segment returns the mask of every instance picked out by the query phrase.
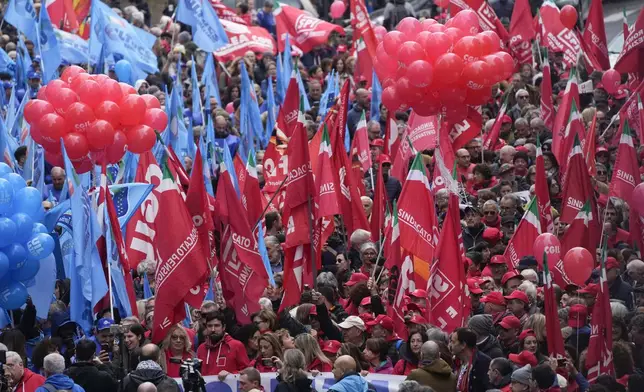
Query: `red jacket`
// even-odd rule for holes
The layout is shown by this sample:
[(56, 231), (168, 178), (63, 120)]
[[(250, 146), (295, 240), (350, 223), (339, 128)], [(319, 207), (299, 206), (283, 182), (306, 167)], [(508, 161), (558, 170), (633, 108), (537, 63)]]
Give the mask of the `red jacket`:
[(44, 377), (25, 368), (23, 376), (16, 386), (15, 392), (35, 392), (36, 389), (40, 387), (46, 382)]
[(203, 361), (201, 374), (204, 376), (211, 375), (217, 375), (223, 370), (232, 373), (237, 373), (249, 366), (250, 362), (248, 358), (246, 350), (243, 344), (239, 341), (234, 339), (226, 333), (223, 338), (216, 344), (212, 345), (209, 340), (198, 347), (197, 358)]
[[(166, 372), (169, 377), (176, 378), (180, 378), (180, 364), (175, 363), (171, 362), (172, 354), (169, 349), (165, 349), (166, 367)], [(192, 357), (191, 353), (184, 352), (181, 359), (186, 360)]]
[(311, 371), (316, 370), (320, 372), (331, 372), (332, 370), (332, 365), (329, 363), (325, 363), (321, 361), (317, 358), (315, 358), (309, 366), (308, 365), (307, 371)]
[(393, 374), (406, 376), (410, 374), (412, 370), (413, 370), (417, 369), (417, 365), (415, 365), (409, 362), (403, 358), (404, 359), (397, 360), (399, 361), (395, 364)]

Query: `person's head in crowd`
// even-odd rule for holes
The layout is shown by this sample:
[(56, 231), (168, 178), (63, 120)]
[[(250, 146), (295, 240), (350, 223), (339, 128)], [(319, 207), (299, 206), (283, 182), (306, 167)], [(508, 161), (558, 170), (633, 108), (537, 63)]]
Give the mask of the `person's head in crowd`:
[(520, 206), (520, 202), (519, 198), (515, 195), (511, 194), (507, 194), (501, 198), (499, 205), (500, 207), (500, 211), (502, 216), (514, 216), (517, 214), (519, 206)]
[(307, 380), (307, 375), (305, 371), (305, 358), (302, 352), (297, 349), (287, 349), (284, 353), (283, 366), (278, 370), (283, 381), (290, 383), (295, 384), (297, 379), (303, 379)]
[(524, 350), (532, 353), (536, 353), (538, 349), (538, 343), (535, 331), (531, 329), (525, 329), (519, 334), (520, 350)]
[[(161, 345), (162, 348), (169, 351), (173, 356), (181, 356), (185, 353), (191, 353), (192, 343), (190, 338), (188, 334), (184, 328), (181, 325), (177, 324), (169, 328), (168, 332)], [(141, 340), (141, 345), (143, 342)]]
[(29, 88), (35, 91), (39, 89), (41, 85), (41, 80), (42, 78), (40, 72), (32, 71), (27, 74), (27, 79)]
[(278, 324), (277, 319), (277, 315), (273, 311), (269, 309), (263, 309), (256, 313), (253, 317), (253, 323), (259, 328), (260, 332), (267, 331), (276, 331)]
[(367, 196), (361, 196), (361, 200), (366, 217), (368, 217), (371, 215), (371, 211), (373, 206), (373, 202), (371, 198)]
[[(501, 282), (503, 286), (504, 294), (509, 295), (515, 291), (519, 286), (523, 280), (523, 276), (519, 272), (515, 270), (510, 270), (503, 275)], [(506, 296), (506, 300), (508, 299)], [(508, 302), (508, 306), (510, 305)]]
[(17, 163), (20, 167), (23, 167), (25, 163), (27, 156), (27, 147), (25, 146), (20, 146), (15, 150), (14, 155), (14, 157)]
[(461, 167), (464, 168), (469, 168), (471, 164), (471, 156), (468, 150), (464, 148), (462, 148), (456, 151), (457, 164)]
[[(512, 193), (513, 191), (513, 184), (510, 180), (504, 179), (499, 182), (499, 192), (501, 197)], [(508, 167), (509, 168), (503, 168), (508, 171), (503, 171), (502, 173), (498, 173), (503, 177), (504, 177), (506, 173), (511, 173), (512, 169)], [(508, 165), (502, 165), (505, 166), (510, 166)]]
[(257, 369), (252, 367), (248, 367), (240, 372), (239, 377), (239, 386), (243, 392), (249, 392), (253, 390), (261, 390), (261, 374)]
[(338, 357), (334, 363), (332, 371), (335, 380), (338, 381), (350, 374), (355, 373), (360, 370), (358, 366), (358, 362), (350, 355), (345, 354)]
[(487, 373), (491, 385), (499, 388), (507, 385), (513, 372), (514, 368), (511, 362), (506, 358), (502, 357), (498, 357), (491, 360)]
[(318, 342), (316, 338), (309, 334), (299, 334), (295, 339), (295, 347), (303, 353), (305, 358), (306, 368), (309, 369), (314, 365), (314, 363), (331, 365), (333, 363), (329, 359), (322, 351)]
[(295, 319), (304, 325), (309, 327), (312, 329), (319, 330), (320, 326), (315, 305), (308, 303), (303, 303), (297, 307)]
[(52, 181), (52, 185), (55, 190), (60, 191), (62, 190), (65, 182), (66, 176), (65, 170), (62, 168), (57, 166), (52, 168), (50, 173)]
[(259, 351), (258, 356), (258, 360), (265, 359), (269, 359), (275, 357), (282, 359), (283, 355), (283, 349), (278, 338), (275, 334), (268, 332), (270, 333), (265, 333), (259, 336), (258, 341), (258, 345)]
[(341, 330), (344, 342), (352, 343), (358, 346), (362, 346), (364, 339), (364, 334), (366, 330), (366, 327), (363, 320), (357, 316), (349, 316), (341, 323), (337, 325)]
[[(491, 181), (493, 177), (492, 172), (489, 166), (485, 164), (476, 164), (473, 170), (474, 182), (475, 185), (479, 185), (483, 188), (487, 187), (486, 185)], [(470, 154), (472, 154), (471, 152), (470, 150)]]
[(104, 351), (110, 352), (114, 341), (114, 334), (111, 330), (111, 328), (114, 323), (113, 319), (103, 318), (99, 319), (96, 325), (96, 339), (99, 344), (103, 347), (107, 347), (108, 349)]
[(139, 324), (134, 324), (127, 326), (125, 332), (124, 331), (125, 344), (128, 350), (132, 350), (136, 348), (141, 346), (145, 340), (145, 329)]
[(521, 324), (520, 319), (513, 315), (508, 315), (503, 318), (498, 324), (498, 337), (501, 342), (507, 347), (511, 346), (517, 341), (519, 334), (521, 330)]
[(381, 126), (379, 122), (374, 120), (370, 120), (367, 125), (367, 129), (369, 141), (373, 142), (375, 140), (381, 138)]
[(525, 138), (527, 139), (530, 135), (530, 129), (528, 121), (524, 118), (523, 117), (519, 117), (514, 121), (514, 125), (515, 131), (514, 133), (516, 138)]
[(366, 340), (365, 348), (363, 352), (364, 357), (371, 365), (373, 369), (380, 367), (383, 363), (387, 361), (388, 357), (387, 355), (389, 346), (385, 340), (381, 338), (371, 338)]
[(506, 311), (506, 301), (501, 292), (493, 291), (486, 295), (481, 298), (480, 302), (484, 304), (484, 313), (495, 316)]
[(225, 315), (218, 311), (214, 311), (206, 314), (204, 320), (208, 338), (212, 344), (218, 343), (224, 336), (226, 332)]
[(481, 213), (478, 208), (470, 205), (465, 208), (465, 221), (467, 229), (473, 229), (478, 228), (482, 225), (481, 218)]
[[(507, 261), (505, 256), (501, 255), (496, 255), (491, 257), (489, 265), (488, 265), (491, 271), (493, 280), (498, 283), (502, 287), (502, 280), (507, 271)], [(502, 305), (505, 306), (505, 303)]]
[(626, 266), (626, 273), (629, 278), (636, 286), (644, 283), (644, 261), (638, 259), (634, 259), (629, 262)]
[(471, 317), (468, 322), (468, 328), (473, 331), (476, 335), (477, 339), (477, 344), (483, 342), (487, 339), (492, 335), (496, 335), (494, 328), (492, 317), (491, 315), (483, 314), (479, 314)]
[(365, 323), (367, 328), (369, 328), (371, 336), (374, 338), (382, 338), (388, 341), (395, 336), (394, 327), (394, 322), (389, 316), (383, 315), (379, 315), (373, 320)]
[(43, 368), (44, 376), (49, 377), (56, 375), (62, 375), (65, 370), (65, 360), (63, 356), (58, 353), (51, 353), (44, 358)]
[(25, 372), (24, 363), (22, 357), (17, 352), (11, 351), (6, 351), (6, 362), (3, 367), (4, 367), (4, 374), (10, 387), (14, 388), (20, 383), (22, 379)]
[(525, 365), (525, 366), (517, 369), (512, 372), (511, 379), (511, 392), (531, 392), (534, 390), (534, 386), (532, 374), (532, 367), (529, 365)]
[(470, 328), (458, 328), (450, 335), (449, 350), (459, 360), (469, 363), (473, 355), (473, 353), (476, 348), (477, 336)]
[(377, 261), (378, 253), (375, 243), (368, 241), (370, 242), (366, 242), (360, 246), (360, 254), (363, 264), (370, 266), (374, 264)]
[(466, 143), (466, 144), (464, 148), (469, 151), (471, 157), (471, 161), (474, 162), (480, 162), (481, 160), (482, 148), (482, 142), (480, 138), (475, 138)]

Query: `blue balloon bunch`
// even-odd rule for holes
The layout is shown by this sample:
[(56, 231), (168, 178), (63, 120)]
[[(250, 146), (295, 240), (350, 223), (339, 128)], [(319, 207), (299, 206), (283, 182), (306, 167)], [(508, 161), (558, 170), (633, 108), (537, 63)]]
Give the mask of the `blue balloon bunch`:
[(53, 251), (55, 244), (46, 227), (40, 222), (44, 216), (41, 192), (35, 188), (27, 186), (25, 180), (4, 163), (0, 163), (0, 308), (9, 310), (18, 308), (24, 304), (28, 296), (27, 287), (34, 284), (34, 279), (40, 268), (40, 260), (50, 255)]

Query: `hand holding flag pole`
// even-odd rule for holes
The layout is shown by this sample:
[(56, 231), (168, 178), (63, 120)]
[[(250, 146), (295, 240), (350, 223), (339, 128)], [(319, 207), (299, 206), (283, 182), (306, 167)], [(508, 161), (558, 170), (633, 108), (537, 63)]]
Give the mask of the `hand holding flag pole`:
[(258, 220), (254, 226), (252, 231), (254, 232), (257, 228), (261, 222), (267, 210), (270, 206), (277, 195), (280, 193), (281, 189), (285, 183), (289, 176), (285, 176), (281, 183), (278, 186), (276, 190), (268, 201), (266, 206), (264, 208)]

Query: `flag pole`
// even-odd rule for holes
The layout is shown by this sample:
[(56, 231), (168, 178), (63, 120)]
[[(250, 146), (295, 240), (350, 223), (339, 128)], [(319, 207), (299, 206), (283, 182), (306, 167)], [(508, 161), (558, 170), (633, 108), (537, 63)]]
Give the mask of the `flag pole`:
[[(371, 272), (371, 278), (375, 278), (375, 272), (377, 268), (378, 264), (378, 260), (379, 260), (382, 254), (384, 247), (382, 242), (378, 241), (379, 247), (379, 251), (376, 260), (374, 264), (374, 267)], [(384, 265), (381, 269), (381, 271), (380, 275), (382, 274), (382, 270), (384, 270)], [(379, 275), (378, 280), (380, 277)]]
[(315, 259), (316, 251), (315, 247), (313, 243), (313, 221), (312, 216), (313, 212), (311, 195), (309, 194), (307, 198), (308, 212), (308, 219), (309, 233), (311, 241), (311, 260), (312, 264), (313, 280), (314, 288), (316, 288), (317, 268), (316, 260)]
[(374, 198), (375, 196), (375, 189), (374, 180), (373, 171), (373, 167), (371, 167), (369, 168), (370, 178), (371, 182), (372, 190), (374, 193)]
[(267, 210), (271, 204), (274, 199), (280, 191), (283, 186), (288, 178), (288, 176), (285, 176), (285, 177), (279, 185), (275, 192), (274, 193), (268, 201), (267, 205), (264, 208), (261, 214), (252, 231), (255, 231), (263, 218)]

